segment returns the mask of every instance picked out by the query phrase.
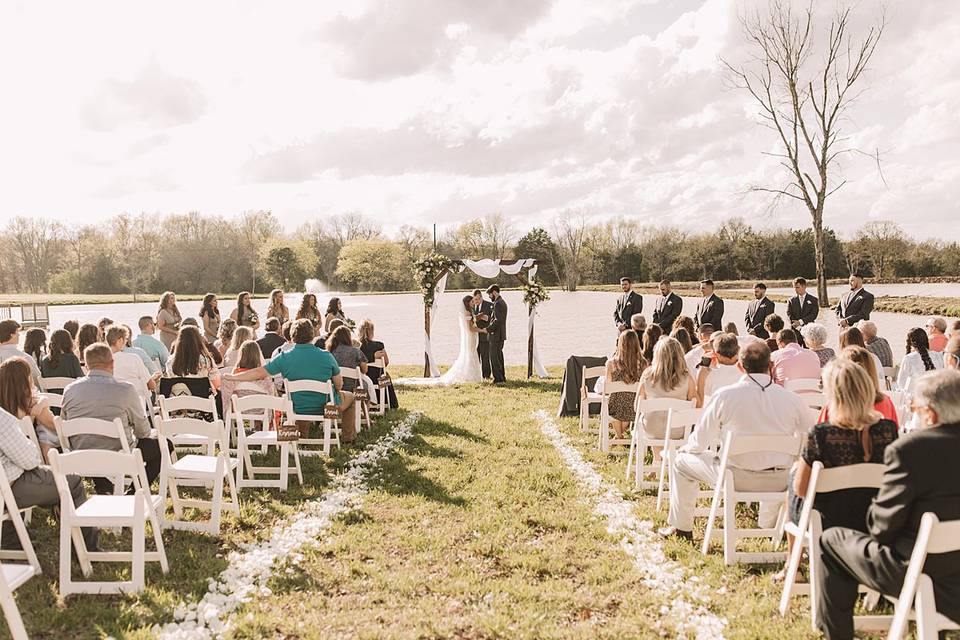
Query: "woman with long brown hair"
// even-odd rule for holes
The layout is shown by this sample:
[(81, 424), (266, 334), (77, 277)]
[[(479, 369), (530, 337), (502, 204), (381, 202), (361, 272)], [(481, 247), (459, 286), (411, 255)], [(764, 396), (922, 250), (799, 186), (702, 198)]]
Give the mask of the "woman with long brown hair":
[[(639, 382), (647, 363), (640, 350), (640, 341), (635, 331), (628, 329), (619, 334), (615, 354), (606, 364), (606, 372), (605, 379), (614, 382), (621, 382), (632, 385)], [(611, 422), (617, 438), (623, 438), (627, 426), (634, 420), (635, 414), (634, 408), (636, 393), (630, 392), (619, 392), (611, 394), (609, 401), (609, 411), (611, 418)], [(652, 327), (661, 328), (657, 325), (651, 325), (648, 330)]]
[[(841, 350), (845, 349), (850, 346), (857, 346), (866, 349), (865, 340), (862, 333), (858, 327), (849, 327), (840, 331), (839, 340), (839, 345)], [(884, 384), (883, 367), (879, 358), (871, 352), (877, 373), (877, 384), (879, 389)]]
[(219, 372), (202, 338), (199, 328), (191, 326), (185, 326), (180, 329), (179, 336), (175, 344), (173, 357), (167, 362), (170, 374), (178, 377), (209, 378), (213, 388), (219, 388), (220, 380)]
[(677, 340), (682, 348), (684, 354), (689, 353), (693, 348), (692, 337), (684, 327), (678, 327), (672, 331), (671, 337)]
[[(366, 374), (368, 369), (367, 359), (363, 352), (354, 345), (350, 329), (346, 326), (340, 326), (331, 333), (326, 342), (326, 349), (336, 360), (339, 366), (343, 368), (359, 369), (361, 374)], [(348, 391), (353, 392), (356, 386), (356, 381), (352, 379), (343, 377), (343, 388)]]
[(269, 318), (274, 317), (278, 319), (281, 325), (290, 319), (290, 315), (288, 307), (284, 304), (284, 292), (280, 289), (273, 289), (270, 294), (266, 317)]
[(86, 348), (100, 340), (98, 326), (89, 323), (81, 326), (78, 332), (77, 339), (77, 353), (82, 365), (83, 363), (83, 355)]
[(331, 322), (334, 320), (340, 320), (346, 324), (346, 319), (342, 307), (341, 299), (338, 297), (334, 297), (329, 300), (324, 319), (324, 330), (329, 333), (332, 332)]
[(173, 291), (167, 291), (162, 294), (156, 321), (156, 326), (160, 333), (159, 337), (168, 350), (172, 351), (172, 345), (178, 338), (180, 325), (182, 321), (182, 317), (176, 303), (176, 297)]
[(238, 294), (236, 307), (231, 313), (230, 317), (236, 322), (238, 327), (244, 326), (249, 327), (255, 331), (260, 327), (260, 321), (258, 316), (252, 306), (252, 298), (249, 292), (243, 291)]
[(58, 329), (51, 333), (48, 350), (48, 354), (44, 356), (39, 365), (42, 377), (57, 377), (78, 378), (84, 375), (81, 366), (80, 361), (75, 352), (75, 346), (72, 338), (66, 329)]
[(245, 342), (255, 340), (255, 335), (253, 329), (247, 326), (240, 326), (235, 329), (229, 348), (224, 352), (222, 366), (227, 369), (232, 369), (238, 362), (240, 358), (240, 349)]
[(46, 353), (46, 347), (47, 337), (45, 331), (38, 327), (34, 327), (27, 330), (24, 341), (23, 351), (32, 358), (38, 366)]
[(671, 328), (671, 332), (679, 328), (683, 328), (686, 329), (692, 341), (697, 334), (696, 333), (693, 319), (690, 316), (680, 315), (675, 320)]
[(642, 342), (642, 354), (646, 362), (651, 362), (653, 358), (654, 347), (663, 335), (663, 330), (658, 324), (650, 324), (644, 332)]
[(316, 330), (320, 323), (321, 314), (319, 310), (316, 295), (307, 292), (303, 297), (299, 308), (296, 315), (296, 319), (306, 319), (310, 320)]
[(32, 369), (27, 361), (21, 356), (9, 358), (0, 363), (0, 407), (18, 419), (29, 416), (34, 424), (44, 460), (49, 450), (57, 447), (59, 442), (55, 427), (53, 414), (46, 399), (37, 392), (33, 382)]

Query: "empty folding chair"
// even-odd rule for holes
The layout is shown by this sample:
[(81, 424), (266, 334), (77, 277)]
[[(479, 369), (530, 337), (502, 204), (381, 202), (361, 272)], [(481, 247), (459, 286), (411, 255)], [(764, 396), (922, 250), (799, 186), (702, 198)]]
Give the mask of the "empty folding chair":
[(297, 414), (294, 409), (293, 394), (301, 392), (322, 394), (326, 396), (328, 403), (333, 402), (333, 385), (330, 381), (302, 380), (296, 381), (284, 380), (284, 386), (288, 409), (287, 422), (292, 423), (299, 421), (318, 423), (322, 425), (323, 433), (323, 438), (299, 438), (300, 454), (309, 456), (328, 455), (332, 446), (341, 447), (338, 424), (338, 419), (327, 416), (326, 412), (319, 414)]
[(784, 388), (795, 393), (801, 394), (810, 393), (822, 393), (820, 379), (808, 378), (796, 378), (794, 379), (786, 380), (784, 384)]
[[(175, 519), (167, 519), (165, 507), (161, 512), (162, 526), (171, 528), (219, 534), (221, 513), (225, 509), (239, 515), (239, 507), (234, 475), (238, 461), (229, 457), (227, 450), (227, 437), (223, 422), (218, 419), (211, 422), (193, 418), (160, 419), (158, 426), (162, 464), (160, 478), (160, 495), (165, 506), (168, 491), (171, 498)], [(176, 459), (171, 456), (167, 442), (186, 434), (203, 440), (207, 455), (188, 454)], [(196, 486), (200, 484), (212, 486), (212, 495), (209, 501), (196, 498), (182, 498), (179, 493), (179, 486)], [(205, 522), (183, 520), (183, 508), (193, 508), (212, 511), (210, 519)], [(224, 499), (224, 479), (230, 492), (230, 501)]]
[(667, 412), (671, 409), (691, 409), (696, 405), (695, 401), (666, 398), (643, 399), (638, 397), (636, 403), (636, 412), (630, 442), (630, 447), (627, 460), (626, 479), (629, 480), (631, 471), (634, 470), (634, 487), (639, 490), (656, 489), (659, 484), (652, 480), (646, 480), (646, 475), (656, 473), (657, 469), (651, 465), (646, 464), (646, 451), (660, 446), (662, 438), (650, 436), (644, 429), (645, 416), (658, 412)]
[[(2, 579), (0, 583), (0, 606), (3, 610), (9, 631), (14, 640), (26, 640), (27, 636), (21, 616), (12, 592), (42, 571), (14, 497), (6, 475), (0, 466), (0, 513), (4, 514), (3, 520), (11, 520), (22, 550), (0, 552)], [(7, 562), (5, 560), (26, 560), (26, 564)]]
[(589, 409), (590, 405), (599, 405), (602, 401), (602, 394), (590, 389), (589, 381), (593, 380), (595, 385), (597, 379), (605, 374), (606, 370), (605, 366), (588, 367), (584, 366), (582, 370), (580, 390), (580, 428), (581, 432), (590, 432), (590, 413)]
[[(669, 490), (669, 466), (677, 448), (685, 444), (695, 426), (704, 412), (704, 408), (693, 408), (685, 409), (669, 408), (667, 414), (667, 419), (661, 454), (661, 461), (657, 491), (657, 500), (656, 507), (659, 512), (662, 508), (663, 497)], [(703, 498), (708, 498), (713, 494), (710, 492), (701, 492)]]
[[(266, 428), (275, 412), (292, 412), (287, 405), (287, 399), (264, 395), (253, 395), (241, 397), (234, 395), (231, 400), (230, 414), (235, 425), (238, 444), (238, 453), (237, 486), (241, 489), (247, 487), (277, 487), (284, 491), (288, 489), (289, 469), (289, 457), (293, 456), (294, 466), (299, 484), (303, 482), (298, 445), (297, 441), (278, 441), (278, 431)], [(280, 457), (279, 466), (254, 466), (250, 450), (253, 445), (263, 448), (274, 446), (279, 449)], [(245, 421), (251, 421), (255, 426), (258, 421), (263, 423), (262, 428), (246, 434)], [(279, 477), (270, 479), (256, 478), (258, 474)]]
[[(138, 592), (145, 587), (145, 561), (159, 561), (164, 574), (169, 568), (161, 535), (161, 528), (157, 511), (161, 504), (161, 498), (150, 493), (141, 452), (137, 449), (121, 452), (90, 449), (61, 454), (54, 450), (50, 452), (50, 463), (61, 499), (60, 546), (60, 593), (64, 596), (76, 593), (105, 593)], [(134, 489), (131, 495), (92, 495), (81, 505), (74, 504), (67, 479), (67, 475), (113, 478), (119, 476), (129, 479)], [(79, 533), (82, 527), (110, 528), (115, 527), (130, 528), (132, 532), (132, 551), (89, 551)], [(131, 566), (131, 579), (127, 581), (102, 582), (98, 581), (74, 581), (71, 574), (73, 546), (76, 546), (77, 558), (85, 578), (92, 574), (92, 562), (129, 562)], [(145, 525), (150, 522), (156, 547), (155, 551), (145, 550)]]
[(715, 522), (722, 501), (724, 526), (722, 532), (725, 564), (730, 565), (740, 562), (755, 563), (767, 563), (785, 561), (785, 552), (741, 552), (736, 549), (739, 539), (758, 538), (768, 538), (775, 543), (782, 532), (779, 527), (739, 529), (736, 520), (736, 504), (741, 503), (764, 502), (781, 504), (781, 519), (785, 513), (783, 506), (786, 494), (786, 470), (784, 470), (784, 489), (775, 491), (738, 490), (735, 485), (734, 470), (729, 463), (730, 458), (748, 453), (776, 453), (795, 458), (799, 454), (802, 438), (798, 435), (752, 435), (728, 433), (722, 446), (720, 465), (701, 551), (706, 556), (714, 531)]

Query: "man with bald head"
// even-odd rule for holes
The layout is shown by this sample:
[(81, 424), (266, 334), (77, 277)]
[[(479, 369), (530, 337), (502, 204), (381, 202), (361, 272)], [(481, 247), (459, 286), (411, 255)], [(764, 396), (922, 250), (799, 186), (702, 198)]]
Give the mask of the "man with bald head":
[[(813, 424), (809, 409), (799, 396), (774, 383), (771, 373), (771, 353), (765, 342), (757, 341), (741, 347), (738, 366), (742, 376), (739, 381), (716, 391), (686, 444), (679, 448), (670, 469), (671, 489), (668, 519), (669, 527), (659, 530), (662, 536), (692, 539), (693, 521), (700, 482), (716, 485), (721, 461), (717, 451), (728, 433), (780, 435), (804, 435)], [(788, 471), (796, 456), (760, 452), (735, 456), (728, 461), (738, 491), (786, 491)], [(764, 528), (775, 526), (780, 503), (761, 503), (758, 523)]]
[(877, 356), (883, 367), (893, 367), (893, 356), (891, 347), (886, 339), (878, 336), (878, 330), (876, 324), (871, 321), (862, 321), (857, 324), (857, 328), (861, 331), (867, 349), (872, 353)]

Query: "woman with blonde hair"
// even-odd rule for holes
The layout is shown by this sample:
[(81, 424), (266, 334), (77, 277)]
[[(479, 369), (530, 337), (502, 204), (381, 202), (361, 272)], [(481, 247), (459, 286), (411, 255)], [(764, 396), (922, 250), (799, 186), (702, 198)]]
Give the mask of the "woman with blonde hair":
[[(841, 351), (840, 358), (854, 362), (863, 368), (867, 373), (874, 385), (875, 392), (874, 399), (874, 410), (884, 417), (899, 426), (898, 419), (895, 406), (891, 398), (882, 392), (876, 383), (878, 377), (874, 355), (865, 348), (857, 346), (848, 346)], [(821, 410), (819, 422), (830, 422), (829, 403)]]
[(162, 294), (156, 320), (156, 326), (160, 333), (159, 337), (161, 341), (168, 350), (172, 351), (172, 346), (179, 336), (179, 330), (182, 317), (177, 306), (175, 293), (171, 291), (167, 291)]
[(358, 333), (360, 348), (367, 360), (368, 364), (367, 374), (373, 383), (377, 394), (386, 392), (389, 406), (395, 408), (399, 407), (394, 385), (390, 385), (384, 388), (380, 388), (378, 383), (383, 369), (372, 364), (379, 360), (383, 362), (384, 367), (389, 366), (389, 357), (383, 342), (376, 340), (374, 334), (375, 329), (372, 320), (364, 319), (359, 326)]
[[(674, 337), (663, 337), (654, 346), (652, 363), (643, 373), (640, 380), (640, 399), (669, 398), (683, 400), (697, 400), (698, 396), (696, 382), (690, 373), (684, 358), (684, 353), (680, 342)], [(666, 411), (657, 411), (644, 415), (643, 429), (650, 437), (662, 439), (665, 435), (666, 423)]]
[(234, 334), (237, 328), (237, 323), (233, 320), (228, 318), (221, 323), (218, 333), (218, 337), (213, 346), (216, 348), (222, 358), (231, 345)]
[(281, 325), (290, 319), (290, 314), (289, 309), (284, 302), (284, 292), (280, 289), (273, 289), (269, 296), (269, 305), (266, 313), (267, 318), (275, 317), (279, 320)]
[[(639, 338), (634, 330), (628, 329), (619, 334), (615, 354), (606, 364), (605, 380), (630, 384), (635, 384), (639, 382), (642, 374), (648, 364), (641, 353)], [(623, 438), (626, 428), (635, 418), (634, 404), (637, 394), (630, 392), (620, 392), (611, 394), (609, 401), (609, 413), (617, 438)]]
[(231, 369), (239, 363), (240, 355), (240, 349), (245, 342), (255, 340), (255, 334), (253, 328), (246, 326), (238, 326), (233, 334), (231, 343), (228, 349), (224, 353), (222, 366), (226, 369)]

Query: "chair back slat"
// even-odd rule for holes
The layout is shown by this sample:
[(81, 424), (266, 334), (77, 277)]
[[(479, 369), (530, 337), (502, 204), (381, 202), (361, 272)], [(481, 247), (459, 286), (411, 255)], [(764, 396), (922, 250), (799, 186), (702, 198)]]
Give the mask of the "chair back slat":
[(232, 396), (232, 405), (234, 415), (259, 410), (268, 410), (285, 411), (287, 408), (287, 401), (284, 397), (259, 394), (260, 395)]
[(59, 390), (61, 391), (74, 382), (75, 382), (75, 378), (65, 377), (42, 377), (38, 380), (41, 391), (46, 392), (53, 390)]
[(144, 471), (142, 456), (139, 449), (135, 449), (131, 452), (105, 450), (101, 449), (86, 449), (65, 453), (61, 453), (51, 450), (50, 455), (50, 462), (55, 472), (65, 475), (75, 475), (88, 478), (97, 477), (113, 478), (119, 476), (135, 478), (139, 478)]
[(213, 396), (203, 397), (188, 395), (184, 395), (165, 397), (161, 395), (158, 399), (159, 401), (161, 417), (164, 419), (170, 419), (172, 413), (180, 411), (193, 411), (211, 414), (215, 418), (217, 414), (216, 405), (216, 401)]
[[(21, 430), (27, 438), (31, 440), (39, 449), (39, 443), (32, 417), (26, 416), (19, 420)], [(2, 513), (2, 509), (0, 509), (0, 513)]]
[(582, 366), (581, 385), (581, 389), (586, 392), (588, 380), (595, 380), (600, 377), (605, 375), (606, 371), (606, 366), (596, 366), (592, 367)]
[(59, 439), (64, 452), (71, 451), (69, 438), (80, 435), (96, 435), (120, 440), (121, 446), (125, 452), (129, 452), (129, 444), (121, 420), (117, 418), (111, 421), (92, 418), (78, 418), (65, 420), (57, 416), (54, 420)]
[(652, 398), (648, 399), (638, 399), (637, 404), (638, 413), (644, 413), (673, 410), (681, 410), (694, 409), (696, 402), (693, 400), (687, 400), (671, 398)]
[(43, 392), (42, 395), (47, 401), (48, 405), (51, 409), (62, 409), (63, 403), (63, 396), (62, 394), (47, 392)]
[(930, 537), (927, 546), (927, 554), (939, 554), (960, 551), (960, 520), (944, 521), (938, 521), (931, 527)]
[(359, 368), (345, 367), (340, 367), (341, 377), (354, 380), (359, 382), (361, 380), (361, 376)]
[(801, 436), (794, 434), (775, 435), (771, 434), (746, 434), (728, 433), (725, 439), (724, 450), (724, 456), (728, 457), (748, 453), (778, 453), (793, 456), (799, 455), (802, 442)]
[(814, 465), (814, 470), (819, 469), (816, 475), (811, 474), (811, 482), (816, 476), (816, 493), (826, 493), (855, 488), (868, 488), (879, 489), (882, 483), (885, 465), (874, 463), (862, 463), (830, 468), (824, 468), (822, 462), (816, 461)]
[(224, 427), (222, 420), (207, 421), (194, 418), (176, 418), (166, 419), (162, 418), (158, 421), (157, 428), (158, 434), (166, 438), (172, 438), (179, 435), (189, 435), (207, 439), (208, 444), (220, 443), (222, 447), (225, 442)]
[(693, 426), (698, 422), (704, 411), (702, 408), (682, 409), (672, 408), (668, 410), (667, 423), (667, 429), (671, 431), (676, 428), (682, 427)]
[(305, 392), (309, 392), (332, 395), (332, 384), (330, 381), (302, 380), (293, 381), (289, 380), (284, 380), (284, 388), (287, 393)]

